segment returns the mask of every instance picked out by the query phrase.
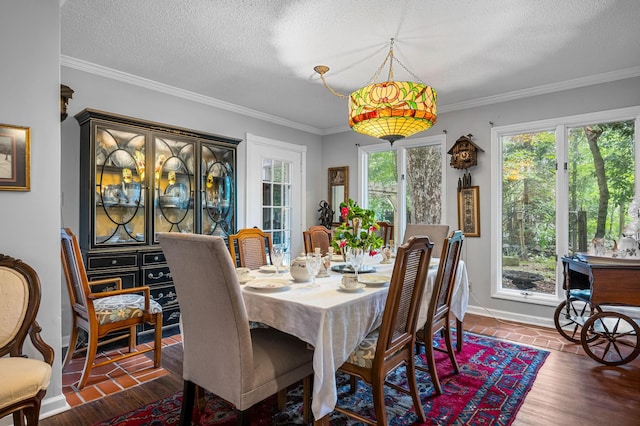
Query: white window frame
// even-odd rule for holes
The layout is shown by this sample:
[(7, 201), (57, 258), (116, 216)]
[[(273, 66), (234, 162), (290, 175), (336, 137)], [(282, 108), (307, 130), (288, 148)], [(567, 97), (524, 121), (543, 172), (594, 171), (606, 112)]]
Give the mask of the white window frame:
[(398, 191), (399, 195), (398, 206), (398, 229), (394, 232), (401, 241), (406, 225), (406, 187), (407, 183), (404, 174), (407, 161), (406, 149), (431, 145), (441, 145), (441, 167), (442, 185), (441, 190), (442, 196), (441, 205), (442, 209), (441, 214), (442, 222), (447, 218), (446, 198), (446, 163), (447, 165), (446, 134), (396, 141), (392, 147), (388, 142), (377, 144), (358, 147), (358, 182), (357, 191), (359, 204), (364, 207), (368, 206), (367, 186), (368, 182), (367, 169), (368, 171), (368, 154), (378, 152), (393, 150), (398, 152), (397, 161)]
[[(634, 120), (635, 193), (639, 194), (640, 176), (640, 106), (632, 107), (576, 115), (496, 127), (491, 130), (492, 151), (491, 160), (491, 176), (492, 194), (496, 194), (491, 199), (491, 230), (492, 263), (491, 274), (491, 297), (535, 304), (555, 306), (565, 297), (562, 287), (562, 272), (561, 257), (568, 253), (568, 174), (563, 165), (568, 162), (567, 146), (568, 142), (567, 129), (588, 124)], [(556, 159), (557, 163), (556, 182), (556, 258), (556, 292), (552, 295), (524, 292), (517, 290), (502, 288), (502, 151), (501, 138), (508, 135), (556, 130)]]

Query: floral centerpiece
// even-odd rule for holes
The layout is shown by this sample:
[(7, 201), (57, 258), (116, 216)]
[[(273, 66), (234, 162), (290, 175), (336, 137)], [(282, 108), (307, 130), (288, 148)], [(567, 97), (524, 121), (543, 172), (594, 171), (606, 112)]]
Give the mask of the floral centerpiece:
[(343, 254), (347, 247), (357, 248), (361, 248), (372, 256), (377, 253), (376, 249), (380, 248), (383, 244), (383, 239), (375, 233), (380, 228), (375, 218), (374, 210), (364, 209), (351, 199), (346, 203), (340, 203), (341, 223), (338, 227), (334, 229), (334, 236), (331, 243), (335, 250)]

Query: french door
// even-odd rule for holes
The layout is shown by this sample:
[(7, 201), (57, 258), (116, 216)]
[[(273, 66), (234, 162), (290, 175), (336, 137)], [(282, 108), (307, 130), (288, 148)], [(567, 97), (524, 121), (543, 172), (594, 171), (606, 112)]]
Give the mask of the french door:
[(247, 174), (246, 227), (256, 226), (272, 235), (273, 245), (283, 248), (286, 262), (297, 255), (302, 249), (302, 235), (304, 216), (301, 206), (305, 205), (303, 166), (305, 161), (306, 147), (247, 134)]

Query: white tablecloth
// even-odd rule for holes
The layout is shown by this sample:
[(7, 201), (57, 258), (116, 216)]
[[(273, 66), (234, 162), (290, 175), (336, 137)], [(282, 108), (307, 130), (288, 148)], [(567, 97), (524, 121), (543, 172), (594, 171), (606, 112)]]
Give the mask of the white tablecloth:
[[(310, 283), (291, 283), (290, 287), (277, 291), (257, 290), (244, 286), (243, 295), (249, 320), (263, 323), (299, 338), (314, 347), (313, 365), (314, 369), (314, 383), (312, 409), (315, 418), (319, 419), (334, 410), (337, 399), (335, 373), (366, 335), (380, 325), (387, 295), (388, 287), (367, 287), (357, 292), (345, 292), (337, 289), (342, 274), (332, 273), (329, 278), (316, 278), (316, 286), (312, 287)], [(467, 306), (468, 296), (467, 273), (463, 262), (460, 263), (454, 296), (454, 313), (458, 319), (462, 319)], [(430, 297), (437, 268), (431, 268), (428, 275), (426, 297)], [(376, 265), (377, 273), (391, 276), (393, 265)], [(418, 324), (424, 324), (428, 303), (426, 299), (422, 305), (421, 313), (422, 321)], [(258, 278), (267, 277), (267, 273), (253, 272)], [(278, 277), (291, 279), (290, 275), (286, 273)]]

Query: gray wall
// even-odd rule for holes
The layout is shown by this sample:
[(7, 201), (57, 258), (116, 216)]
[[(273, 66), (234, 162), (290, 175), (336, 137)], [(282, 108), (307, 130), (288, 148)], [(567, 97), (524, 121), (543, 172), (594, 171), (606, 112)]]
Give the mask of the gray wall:
[[(640, 77), (575, 89), (459, 111), (439, 114), (436, 125), (421, 135), (425, 136), (439, 134), (446, 130), (448, 150), (461, 135), (474, 134), (474, 140), (485, 152), (478, 155), (479, 165), (471, 169), (473, 184), (480, 186), (480, 200), (481, 238), (466, 238), (463, 256), (467, 264), (472, 289), (469, 312), (476, 312), (487, 316), (484, 306), (497, 315), (526, 322), (552, 325), (554, 307), (531, 304), (492, 298), (489, 265), (495, 264), (490, 257), (492, 250), (487, 250), (491, 241), (491, 180), (491, 125), (500, 126), (640, 105)], [(323, 137), (323, 168), (348, 165), (350, 170), (350, 193), (352, 198), (357, 199), (358, 174), (357, 169), (357, 144), (365, 145), (379, 143), (379, 141), (350, 131)], [(446, 222), (453, 227), (457, 227), (457, 181), (461, 173), (447, 166), (447, 192), (446, 196), (447, 212)]]
[[(41, 281), (42, 300), (37, 319), (43, 330), (42, 335), (45, 341), (55, 349), (55, 357), (51, 382), (41, 412), (63, 409), (67, 406), (62, 392), (61, 373), (61, 338), (60, 319), (61, 311), (60, 280), (61, 268), (59, 249), (60, 200), (60, 164), (59, 57), (60, 53), (59, 36), (59, 0), (11, 0), (2, 2), (0, 13), (0, 55), (3, 59), (0, 83), (0, 123), (31, 127), (31, 190), (27, 192), (0, 191), (0, 253), (22, 259), (36, 270)], [(34, 357), (39, 354), (29, 344), (25, 352)], [(11, 416), (0, 420), (0, 424), (11, 424)]]

